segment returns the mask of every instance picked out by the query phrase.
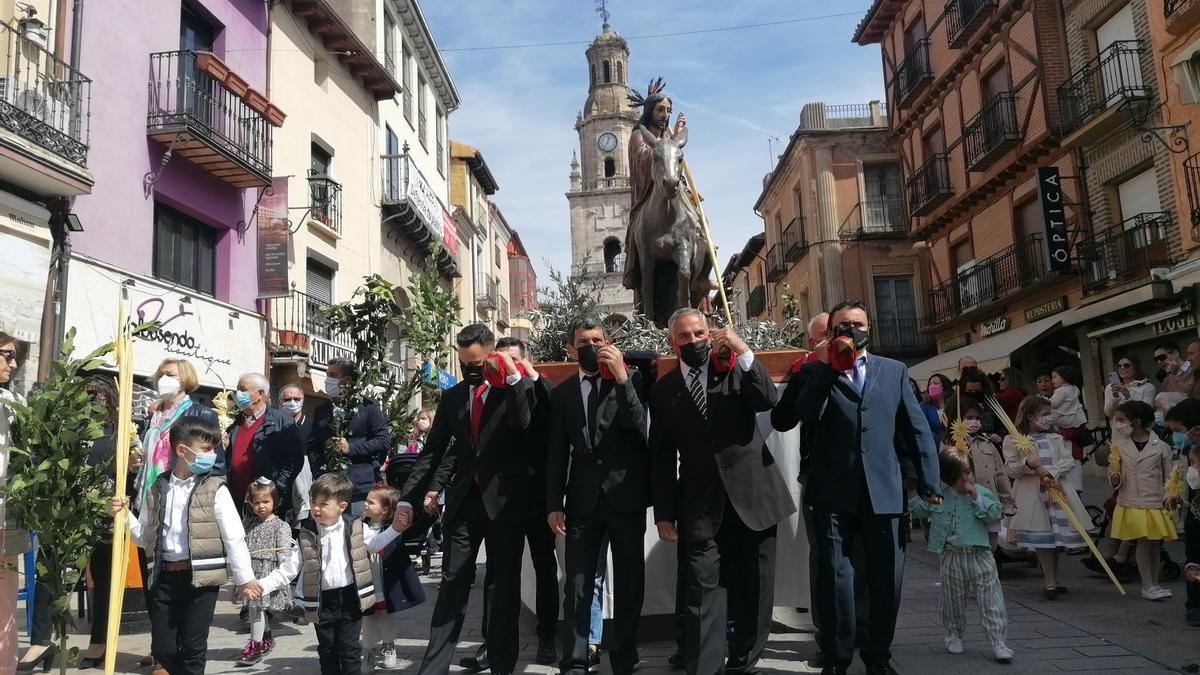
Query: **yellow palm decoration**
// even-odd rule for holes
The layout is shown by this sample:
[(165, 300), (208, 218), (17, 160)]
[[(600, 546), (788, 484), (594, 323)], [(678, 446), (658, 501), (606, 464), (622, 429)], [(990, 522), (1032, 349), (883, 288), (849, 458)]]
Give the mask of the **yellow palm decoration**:
[(221, 430), (225, 430), (233, 423), (233, 411), (234, 405), (232, 401), (233, 392), (227, 390), (219, 393), (212, 398), (213, 406), (218, 418), (218, 422)]
[[(1106, 571), (1110, 579), (1121, 594), (1125, 596), (1125, 591), (1092, 539), (1087, 530), (1074, 512), (1058, 484), (1048, 477), (1043, 477), (1043, 483), (1047, 492), (1062, 510), (1071, 524), (1081, 536), (1096, 559)], [(1003, 423), (1022, 458), (1037, 455), (1036, 442), (1029, 436), (1021, 434), (1002, 406), (995, 398), (989, 397), (987, 402), (999, 420)]]
[(1182, 505), (1184, 492), (1183, 467), (1182, 463), (1176, 463), (1173, 467), (1165, 484), (1164, 489), (1168, 504), (1173, 506)]
[(1116, 443), (1110, 440), (1109, 446), (1110, 450), (1109, 467), (1109, 473), (1119, 473), (1121, 470), (1121, 455), (1118, 447)]
[(954, 443), (955, 450), (961, 454), (965, 455), (969, 453), (968, 439), (969, 433), (968, 427), (966, 423), (963, 419), (959, 418), (951, 425), (951, 437)]

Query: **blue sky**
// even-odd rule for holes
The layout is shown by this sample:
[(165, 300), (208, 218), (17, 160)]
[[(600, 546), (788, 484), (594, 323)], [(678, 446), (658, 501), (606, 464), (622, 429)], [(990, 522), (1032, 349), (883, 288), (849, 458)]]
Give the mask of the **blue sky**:
[[(853, 30), (870, 5), (870, 0), (696, 0), (686, 3), (609, 0), (610, 25), (626, 38), (844, 14), (848, 15), (778, 25), (677, 36), (630, 39), (629, 80), (640, 89), (653, 77), (663, 76), (678, 112), (685, 112), (691, 130), (687, 158), (704, 198), (722, 266), (763, 224), (753, 211), (765, 174), (773, 164), (768, 138), (778, 156), (798, 123), (800, 110), (805, 102), (858, 103), (884, 98), (879, 47), (860, 47), (850, 42)], [(573, 123), (587, 96), (586, 44), (493, 50), (455, 51), (462, 48), (572, 41), (587, 43), (601, 30), (594, 0), (425, 0), (422, 9), (460, 93), (463, 106), (450, 117), (450, 136), (481, 149), (501, 189), (493, 197), (526, 245), (543, 284), (548, 263), (563, 271), (570, 266), (569, 216), (567, 199), (569, 164), (579, 141)]]

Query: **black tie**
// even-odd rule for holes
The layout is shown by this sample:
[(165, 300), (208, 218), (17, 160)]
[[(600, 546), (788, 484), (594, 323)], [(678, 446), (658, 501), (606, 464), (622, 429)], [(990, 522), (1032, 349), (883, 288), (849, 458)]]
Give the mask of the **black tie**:
[(587, 401), (587, 425), (589, 436), (589, 443), (594, 445), (596, 433), (599, 402), (599, 393), (600, 379), (597, 374), (596, 376), (586, 376), (585, 379), (590, 385)]

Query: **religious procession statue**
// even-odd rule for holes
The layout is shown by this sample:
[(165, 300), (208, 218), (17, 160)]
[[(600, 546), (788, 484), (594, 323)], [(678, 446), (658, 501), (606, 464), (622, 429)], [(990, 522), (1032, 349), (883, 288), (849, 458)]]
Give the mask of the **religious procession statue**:
[(685, 116), (681, 112), (671, 130), (672, 101), (665, 92), (662, 78), (650, 82), (645, 96), (631, 88), (629, 98), (632, 106), (642, 108), (642, 115), (631, 136), (628, 149), (631, 190), (631, 208), (626, 240), (626, 262), (623, 285), (635, 292), (635, 301), (642, 313), (663, 328), (674, 309), (698, 306), (714, 287), (709, 277), (713, 267), (702, 231), (699, 201), (693, 187), (684, 180), (683, 149), (689, 140)]

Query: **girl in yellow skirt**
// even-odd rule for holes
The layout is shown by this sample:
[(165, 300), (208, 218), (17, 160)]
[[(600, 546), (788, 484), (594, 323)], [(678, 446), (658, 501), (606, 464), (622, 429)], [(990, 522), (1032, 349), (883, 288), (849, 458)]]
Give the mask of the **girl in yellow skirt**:
[(1158, 585), (1161, 562), (1159, 551), (1161, 540), (1175, 540), (1177, 536), (1169, 511), (1165, 507), (1166, 492), (1165, 485), (1172, 468), (1172, 448), (1151, 431), (1154, 420), (1154, 409), (1143, 401), (1128, 401), (1117, 406), (1113, 419), (1114, 439), (1108, 474), (1110, 482), (1119, 489), (1111, 527), (1111, 537), (1117, 540), (1136, 541), (1136, 562), (1142, 582), (1141, 597), (1147, 600), (1161, 600), (1172, 596), (1171, 591)]

